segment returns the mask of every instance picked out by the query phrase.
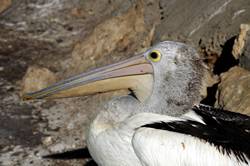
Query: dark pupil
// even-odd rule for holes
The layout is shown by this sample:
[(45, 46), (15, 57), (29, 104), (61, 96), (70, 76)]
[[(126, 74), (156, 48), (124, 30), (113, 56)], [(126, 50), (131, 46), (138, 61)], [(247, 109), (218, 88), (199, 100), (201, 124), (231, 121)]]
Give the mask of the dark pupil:
[(157, 59), (158, 58), (158, 54), (156, 52), (152, 52), (150, 55), (152, 59)]

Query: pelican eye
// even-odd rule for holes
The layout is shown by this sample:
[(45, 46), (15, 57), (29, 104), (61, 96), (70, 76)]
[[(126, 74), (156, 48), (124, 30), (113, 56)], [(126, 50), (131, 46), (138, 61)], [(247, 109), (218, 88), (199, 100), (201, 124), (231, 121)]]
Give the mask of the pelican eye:
[(155, 50), (151, 52), (148, 54), (148, 59), (152, 61), (152, 62), (156, 62), (160, 61), (161, 57), (161, 53), (159, 51)]

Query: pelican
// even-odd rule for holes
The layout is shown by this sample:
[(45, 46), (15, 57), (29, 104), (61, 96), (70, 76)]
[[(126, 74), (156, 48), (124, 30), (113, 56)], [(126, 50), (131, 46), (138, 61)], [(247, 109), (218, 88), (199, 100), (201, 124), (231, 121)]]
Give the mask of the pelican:
[(210, 165), (219, 166), (223, 165), (234, 166), (245, 166), (250, 164), (250, 119), (248, 116), (222, 110), (218, 110), (211, 107), (199, 104), (200, 98), (200, 91), (202, 84), (202, 79), (204, 68), (197, 52), (191, 47), (182, 43), (168, 41), (164, 41), (157, 44), (145, 52), (124, 61), (104, 67), (66, 79), (42, 90), (24, 95), (24, 99), (60, 98), (86, 95), (105, 92), (126, 89), (130, 92), (128, 95), (116, 97), (104, 104), (97, 116), (90, 125), (87, 135), (87, 146), (91, 155), (98, 165), (105, 166), (160, 166), (201, 165), (206, 166)]

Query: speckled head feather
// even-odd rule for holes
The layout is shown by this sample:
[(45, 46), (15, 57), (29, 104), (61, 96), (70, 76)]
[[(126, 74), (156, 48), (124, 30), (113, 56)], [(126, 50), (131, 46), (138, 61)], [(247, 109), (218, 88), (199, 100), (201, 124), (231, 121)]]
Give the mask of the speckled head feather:
[(161, 60), (158, 62), (151, 62), (153, 66), (154, 72), (154, 82), (153, 87), (152, 94), (145, 103), (146, 107), (149, 112), (154, 112), (167, 114), (177, 116), (183, 114), (187, 110), (191, 108), (193, 104), (200, 101), (200, 91), (202, 84), (202, 78), (204, 71), (204, 66), (201, 64), (203, 63), (197, 52), (191, 47), (182, 43), (166, 41), (158, 44), (154, 46), (145, 53), (147, 57), (149, 53), (156, 50), (161, 53)]

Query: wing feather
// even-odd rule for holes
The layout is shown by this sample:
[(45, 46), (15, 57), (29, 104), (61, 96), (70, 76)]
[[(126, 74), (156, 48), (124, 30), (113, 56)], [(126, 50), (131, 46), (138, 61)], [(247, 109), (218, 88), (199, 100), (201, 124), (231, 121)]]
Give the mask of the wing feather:
[[(250, 117), (226, 111), (218, 112), (210, 107), (200, 106), (202, 107), (194, 107), (192, 111), (196, 116), (193, 120), (189, 118), (184, 117), (179, 120), (172, 121), (164, 120), (164, 118), (160, 121), (143, 125), (136, 130), (132, 140), (132, 144), (135, 152), (138, 157), (144, 165), (151, 166), (182, 165), (246, 165), (250, 164), (250, 138), (249, 127)], [(197, 116), (202, 119), (198, 121)]]

